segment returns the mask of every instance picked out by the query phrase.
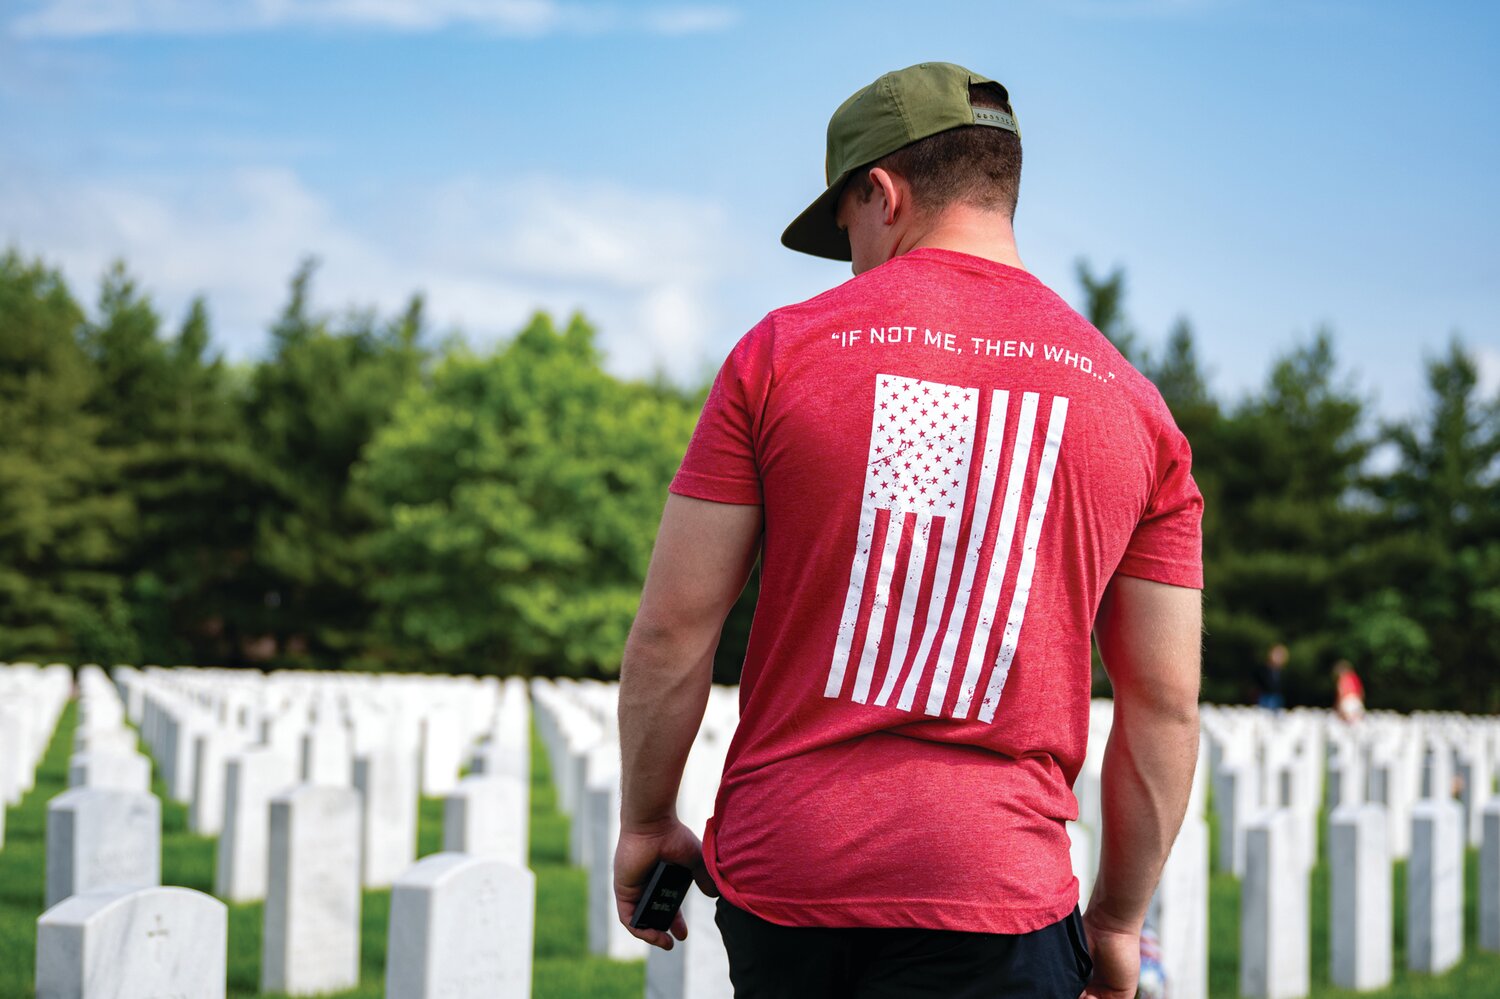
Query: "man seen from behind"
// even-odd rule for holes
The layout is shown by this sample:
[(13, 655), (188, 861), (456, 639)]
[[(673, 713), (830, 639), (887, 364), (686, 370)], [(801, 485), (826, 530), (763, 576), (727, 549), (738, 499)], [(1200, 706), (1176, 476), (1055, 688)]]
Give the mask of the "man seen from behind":
[[(1198, 743), (1202, 499), (1191, 477), (1189, 448), (1158, 393), (1092, 326), (1023, 267), (1012, 232), (1021, 161), (1020, 132), (1004, 86), (950, 63), (926, 63), (888, 74), (849, 97), (829, 121), (825, 191), (785, 231), (787, 247), (852, 263), (854, 278), (811, 300), (773, 311), (735, 345), (716, 378), (668, 499), (622, 669), (619, 710), (623, 766), (621, 832), (615, 859), (616, 902), (626, 923), (658, 858), (689, 865), (716, 906), (737, 997), (997, 996), (1122, 999), (1135, 995), (1139, 936), (1149, 899), (1186, 808)], [(759, 556), (761, 587), (740, 684), (740, 716), (703, 842), (676, 818), (677, 784), (705, 708), (719, 629)], [(1064, 823), (1079, 816), (1071, 787), (1085, 758), (1094, 634), (1113, 687), (1114, 723), (1103, 757), (1101, 860), (1091, 899), (1079, 900)], [(687, 933), (680, 917), (672, 932), (632, 931), (663, 948)]]

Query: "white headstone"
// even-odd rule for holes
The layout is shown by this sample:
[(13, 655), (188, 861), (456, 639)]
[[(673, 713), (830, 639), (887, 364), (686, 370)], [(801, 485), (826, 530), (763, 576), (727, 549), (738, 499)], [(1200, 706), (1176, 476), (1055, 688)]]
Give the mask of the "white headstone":
[(1409, 970), (1439, 973), (1455, 965), (1463, 954), (1463, 893), (1464, 835), (1461, 806), (1452, 798), (1440, 797), (1421, 801), (1413, 808), (1411, 852), (1407, 868), (1407, 960)]
[(584, 793), (594, 799), (585, 810), (590, 815), (593, 863), (589, 870), (589, 949), (591, 953), (619, 960), (639, 960), (646, 956), (649, 945), (629, 932), (620, 920), (613, 885), (614, 850), (619, 838), (620, 792), (618, 782), (604, 787), (591, 787)]
[(1492, 798), (1482, 807), (1482, 839), (1480, 855), (1479, 914), (1479, 948), (1490, 951), (1500, 951), (1500, 801)]
[(188, 828), (196, 834), (214, 836), (221, 834), (224, 813), (225, 758), (228, 750), (228, 738), (216, 731), (201, 730), (195, 734), (193, 746), (194, 756), (193, 791), (188, 816)]
[(269, 747), (255, 747), (233, 754), (227, 759), (222, 828), (218, 842), (214, 889), (217, 896), (232, 902), (249, 902), (263, 899), (266, 892), (269, 818), (271, 797), (294, 785), (295, 768), (291, 757)]
[(1082, 905), (1086, 907), (1092, 890), (1096, 869), (1098, 850), (1093, 834), (1089, 827), (1079, 822), (1066, 822), (1066, 828), (1070, 845), (1070, 859), (1072, 870), (1079, 883), (1079, 895)]
[(527, 810), (528, 804), (527, 787), (516, 778), (507, 776), (470, 776), (462, 779), (445, 800), (444, 823), (444, 850), (501, 858), (522, 867), (528, 866)]
[(1339, 808), (1329, 815), (1328, 854), (1330, 869), (1330, 965), (1332, 982), (1339, 987), (1363, 991), (1385, 987), (1391, 982), (1393, 937), (1392, 869), (1387, 840), (1387, 823), (1384, 806), (1377, 804)]
[(87, 787), (145, 792), (150, 790), (151, 763), (147, 757), (137, 751), (103, 750), (92, 750), (70, 756), (69, 773), (69, 787)]
[(436, 796), (448, 794), (457, 784), (462, 757), (463, 737), (459, 720), (451, 710), (435, 708), (422, 719), (420, 726), (420, 776), (422, 795)]
[(71, 895), (108, 888), (137, 888), (157, 886), (160, 882), (160, 802), (150, 793), (76, 787), (53, 798), (48, 804), (46, 864), (46, 903), (49, 908)]
[(1242, 766), (1223, 766), (1216, 778), (1215, 808), (1219, 815), (1219, 869), (1243, 878), (1245, 854), (1244, 839), (1246, 825), (1255, 810), (1256, 785), (1252, 765), (1247, 764)]
[(261, 990), (303, 996), (351, 988), (358, 984), (360, 932), (360, 809), (358, 792), (347, 788), (302, 785), (273, 797), (270, 812), (269, 878), (264, 915)]
[(319, 721), (304, 732), (301, 741), (301, 775), (303, 782), (310, 784), (346, 787), (352, 784), (352, 734), (348, 727), (334, 715), (330, 713), (321, 716)]
[(28, 787), (27, 778), (29, 772), (28, 719), (20, 705), (0, 705), (0, 806), (17, 804)]
[(1162, 960), (1170, 994), (1175, 999), (1207, 999), (1208, 953), (1209, 846), (1207, 821), (1188, 812), (1166, 860), (1147, 918), (1155, 927), (1161, 944)]
[(729, 975), (727, 954), (715, 918), (716, 902), (694, 887), (690, 887), (680, 909), (688, 929), (687, 939), (675, 942), (671, 951), (649, 946), (646, 957), (646, 999), (733, 999), (734, 991)]
[(354, 784), (362, 798), (362, 882), (367, 887), (387, 887), (411, 865), (416, 856), (417, 840), (418, 796), (415, 753), (396, 745), (380, 745), (354, 759)]
[(1240, 994), (1255, 999), (1297, 999), (1308, 994), (1310, 975), (1309, 947), (1310, 939), (1308, 877), (1301, 864), (1296, 840), (1295, 817), (1286, 809), (1262, 813), (1245, 826), (1245, 875), (1242, 883), (1240, 970)]
[(442, 852), (425, 858), (400, 876), (392, 887), (386, 972), (386, 999), (519, 999), (530, 996), (535, 892), (535, 876), (527, 869), (496, 858)]
[(46, 911), (38, 920), (36, 950), (36, 999), (223, 999), (226, 993), (227, 941), (227, 910), (224, 904), (202, 893), (179, 887), (106, 890), (75, 895)]
[(163, 760), (163, 774), (168, 794), (174, 800), (185, 804), (189, 803), (194, 786), (195, 742), (198, 729), (182, 714), (168, 716), (166, 750)]
[(577, 805), (570, 828), (570, 857), (575, 865), (588, 869), (593, 866), (591, 833), (594, 821), (588, 810), (595, 803), (606, 799), (588, 792), (619, 784), (621, 777), (620, 747), (617, 739), (602, 739), (587, 750), (573, 757), (575, 780), (580, 790)]

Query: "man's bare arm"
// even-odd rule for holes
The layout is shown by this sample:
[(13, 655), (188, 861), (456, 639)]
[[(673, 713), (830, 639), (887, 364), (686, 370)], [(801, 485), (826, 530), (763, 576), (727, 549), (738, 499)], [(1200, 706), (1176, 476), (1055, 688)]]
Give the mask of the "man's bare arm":
[(1101, 795), (1103, 821), (1100, 866), (1085, 918), (1096, 954), (1095, 995), (1134, 994), (1138, 938), (1151, 897), (1186, 810), (1198, 749), (1198, 700), (1201, 663), (1201, 592), (1126, 576), (1116, 576), (1107, 590), (1096, 621), (1096, 638), (1114, 693), (1114, 719), (1103, 760)]
[[(711, 896), (719, 892), (707, 873), (698, 836), (676, 817), (676, 798), (685, 762), (703, 717), (712, 681), (712, 660), (726, 615), (743, 588), (760, 546), (762, 507), (715, 503), (671, 494), (666, 503), (640, 605), (623, 656), (618, 708), (622, 763), (621, 832), (615, 849), (614, 884), (619, 919), (627, 926), (655, 862), (663, 859), (691, 868), (702, 891)], [(673, 938), (686, 939), (686, 920), (679, 912), (669, 932), (631, 928), (630, 933), (656, 946), (671, 950)]]

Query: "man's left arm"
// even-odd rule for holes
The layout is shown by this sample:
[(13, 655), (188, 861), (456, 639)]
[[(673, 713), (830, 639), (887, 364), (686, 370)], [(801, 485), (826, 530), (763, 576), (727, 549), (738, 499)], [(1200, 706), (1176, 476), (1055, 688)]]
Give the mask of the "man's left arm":
[[(760, 547), (762, 508), (758, 505), (727, 504), (669, 493), (638, 610), (623, 654), (618, 709), (622, 765), (621, 833), (615, 856), (614, 883), (619, 918), (627, 925), (658, 858), (688, 866), (706, 895), (718, 894), (703, 864), (700, 840), (677, 818), (676, 799), (683, 769), (703, 717), (711, 687), (713, 658), (725, 617), (743, 589)], [(634, 935), (666, 950), (687, 934), (685, 921), (679, 912), (670, 932), (631, 929)]]

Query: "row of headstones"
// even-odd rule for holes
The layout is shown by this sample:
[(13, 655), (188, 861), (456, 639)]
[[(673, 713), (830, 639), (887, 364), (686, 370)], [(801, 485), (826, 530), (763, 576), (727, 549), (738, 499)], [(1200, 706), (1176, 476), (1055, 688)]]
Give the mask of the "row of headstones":
[(1299, 710), (1285, 713), (1223, 708), (1205, 711), (1216, 804), (1224, 834), (1218, 857), (1221, 869), (1243, 875), (1244, 828), (1250, 817), (1266, 809), (1285, 807), (1293, 811), (1306, 835), (1304, 861), (1310, 869), (1315, 860), (1316, 826), (1326, 784), (1330, 808), (1372, 802), (1386, 806), (1389, 844), (1394, 858), (1405, 858), (1409, 850), (1412, 809), (1421, 800), (1454, 798), (1461, 804), (1466, 841), (1472, 846), (1480, 845), (1483, 806), (1494, 796), (1495, 776), (1500, 759), (1500, 720), (1455, 715), (1374, 713), (1357, 725), (1346, 725), (1329, 712)]
[[(74, 895), (47, 910), (38, 920), (36, 990), (38, 999), (99, 999), (118, 996), (189, 996), (199, 999), (223, 999), (227, 991), (227, 906), (217, 899), (185, 887), (110, 888)], [(497, 858), (446, 852), (425, 857), (397, 879), (392, 889), (388, 930), (385, 995), (390, 999), (499, 999), (530, 996), (534, 881), (531, 871)], [(301, 846), (292, 851), (286, 884), (303, 883), (305, 897), (294, 905), (288, 892), (282, 920), (270, 918), (277, 896), (268, 901), (261, 989), (310, 996), (355, 986), (358, 980), (359, 892), (351, 864), (334, 864)], [(292, 797), (286, 807), (317, 812), (326, 820), (338, 807)], [(294, 825), (294, 835), (310, 836), (306, 821)]]
[[(389, 824), (377, 808), (380, 787), (390, 775), (409, 774), (403, 790), (386, 790), (387, 797), (409, 800), (400, 813), (410, 816), (405, 869), (394, 880), (388, 963), (388, 996), (528, 995), (535, 886), (525, 861), (528, 802), (521, 774), (529, 772), (529, 708), (523, 681), (506, 683), (470, 763), (481, 773), (456, 781), (445, 805), (444, 852), (410, 866), (415, 854), (416, 766), (370, 767), (370, 756), (408, 756), (378, 745), (344, 775), (320, 774), (329, 784), (308, 781), (309, 753), (304, 751), (300, 776), (274, 746), (251, 746), (222, 760), (226, 772), (218, 879), (256, 869), (265, 901), (262, 987), (292, 994), (312, 994), (357, 984), (361, 883), (368, 887), (375, 828)], [(92, 981), (93, 954), (109, 955), (109, 947), (78, 950), (79, 940), (107, 941), (145, 926), (137, 916), (164, 906), (182, 906), (184, 925), (223, 923), (193, 917), (201, 908), (186, 888), (136, 897), (160, 884), (160, 802), (142, 787), (82, 786), (72, 788), (48, 804), (47, 911), (38, 922), (38, 985)], [(69, 769), (75, 782), (125, 770), (98, 762), (109, 754), (128, 752), (125, 702), (96, 666), (79, 673), (81, 753), (94, 757)], [(216, 697), (177, 696), (206, 681), (221, 686), (232, 678), (188, 670), (138, 672), (116, 668), (120, 691), (137, 694), (142, 717), (155, 705), (157, 733), (183, 729), (189, 720), (172, 712), (184, 704), (215, 705)], [(125, 964), (140, 983), (112, 971), (107, 981), (131, 981), (132, 992), (174, 994), (151, 975), (199, 974), (194, 960)], [(138, 949), (143, 955), (163, 952), (166, 933), (148, 934)], [(195, 787), (201, 789), (207, 770), (199, 733)], [(194, 978), (180, 994), (222, 994), (223, 968), (217, 964), (218, 992), (199, 992)], [(222, 952), (225, 946), (201, 947), (190, 938), (193, 954)], [(431, 677), (420, 682), (432, 685), (467, 679)], [(282, 762), (261, 771), (253, 760)], [(95, 995), (66, 989), (58, 995)]]
[(1359, 990), (1382, 988), (1392, 977), (1392, 863), (1407, 859), (1407, 959), (1410, 970), (1438, 973), (1452, 966), (1462, 955), (1463, 870), (1465, 845), (1482, 845), (1481, 945), (1500, 948), (1500, 810), (1493, 796), (1499, 728), (1495, 719), (1450, 715), (1374, 714), (1358, 725), (1347, 725), (1330, 712), (1302, 710), (1276, 713), (1256, 709), (1204, 707), (1202, 715), (1220, 830), (1218, 865), (1242, 878), (1240, 988), (1245, 996), (1293, 997), (1308, 994), (1310, 931), (1308, 876), (1317, 859), (1318, 824), (1327, 786), (1330, 875), (1330, 977), (1336, 986)]
[(40, 666), (30, 663), (0, 664), (0, 849), (5, 843), (5, 807), (17, 804), (35, 785), (35, 772), (46, 749), (57, 720), (66, 706), (71, 686), (71, 671), (63, 665)]
[[(669, 951), (648, 947), (621, 924), (613, 892), (613, 852), (619, 834), (621, 761), (617, 719), (618, 684), (564, 679), (556, 681), (532, 680), (532, 692), (537, 726), (548, 756), (561, 810), (571, 818), (570, 862), (587, 870), (589, 947), (592, 953), (620, 960), (646, 959), (646, 996), (651, 999), (725, 999), (733, 995), (722, 937), (714, 918), (714, 901), (696, 890), (689, 890), (681, 909), (689, 934)], [(677, 802), (678, 817), (700, 837), (711, 815), (730, 740), (738, 721), (738, 688), (714, 686), (700, 728), (685, 765)]]
[[(1244, 995), (1291, 999), (1308, 994), (1310, 925), (1308, 874), (1302, 867), (1297, 842), (1299, 832), (1291, 812), (1284, 808), (1260, 814), (1246, 826), (1246, 870), (1242, 887), (1240, 992)], [(1369, 803), (1339, 807), (1330, 814), (1328, 828), (1330, 977), (1337, 987), (1363, 991), (1388, 987), (1393, 973), (1393, 918), (1391, 857), (1386, 806)], [(1437, 974), (1452, 968), (1463, 957), (1465, 836), (1462, 809), (1455, 800), (1423, 800), (1413, 807), (1406, 877), (1406, 949), (1408, 970)], [(1481, 811), (1482, 833), (1478, 938), (1481, 949), (1500, 952), (1500, 801), (1489, 801)]]

